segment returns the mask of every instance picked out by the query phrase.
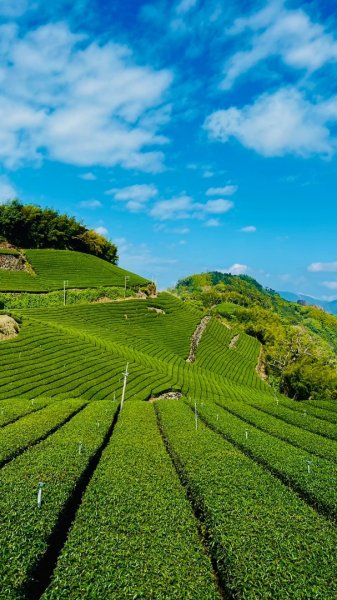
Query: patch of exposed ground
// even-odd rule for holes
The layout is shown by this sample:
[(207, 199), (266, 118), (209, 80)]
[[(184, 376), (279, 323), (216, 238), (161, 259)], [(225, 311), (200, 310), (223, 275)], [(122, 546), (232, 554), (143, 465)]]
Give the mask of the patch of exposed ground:
[(235, 348), (240, 337), (240, 334), (238, 334), (234, 336), (231, 340), (229, 346), (230, 349), (234, 349)]
[(182, 398), (182, 393), (178, 391), (174, 391), (173, 390), (162, 393), (158, 396), (154, 396), (149, 399), (149, 403), (153, 403), (158, 400), (165, 399), (171, 400), (174, 399), (178, 400), (178, 399)]
[(17, 256), (12, 254), (0, 254), (0, 270), (21, 271), (27, 271), (29, 270), (24, 260), (21, 256)]
[(266, 369), (266, 365), (264, 355), (264, 350), (262, 346), (261, 346), (257, 364), (256, 367), (256, 371), (258, 375), (262, 380), (267, 382), (268, 381), (268, 377)]
[(197, 348), (201, 340), (203, 334), (211, 317), (206, 315), (200, 322), (193, 334), (191, 339), (190, 352), (186, 362), (191, 363), (195, 361), (196, 356), (195, 356)]
[(7, 315), (0, 315), (0, 340), (7, 340), (13, 338), (18, 335), (19, 331), (19, 326), (17, 322), (11, 317)]
[(154, 312), (158, 314), (162, 314), (164, 315), (166, 314), (164, 310), (156, 307), (150, 306), (149, 308), (148, 306), (148, 310), (151, 312)]

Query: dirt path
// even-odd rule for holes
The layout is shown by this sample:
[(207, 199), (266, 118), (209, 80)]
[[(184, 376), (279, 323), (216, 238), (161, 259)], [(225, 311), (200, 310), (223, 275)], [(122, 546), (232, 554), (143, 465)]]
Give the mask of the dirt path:
[(188, 357), (185, 361), (189, 363), (194, 363), (196, 356), (195, 358), (196, 351), (201, 339), (204, 332), (211, 317), (209, 316), (205, 316), (201, 321), (194, 332), (191, 339), (190, 352)]

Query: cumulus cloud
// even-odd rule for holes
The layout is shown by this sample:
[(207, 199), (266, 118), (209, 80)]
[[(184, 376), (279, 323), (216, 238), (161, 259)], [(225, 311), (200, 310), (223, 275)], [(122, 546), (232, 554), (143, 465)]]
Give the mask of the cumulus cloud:
[[(223, 89), (229, 89), (240, 76), (256, 67), (260, 62), (272, 57), (277, 57), (288, 67), (298, 70), (304, 70), (309, 74), (313, 73), (329, 62), (337, 62), (337, 40), (318, 23), (313, 22), (307, 14), (301, 9), (286, 9), (283, 1), (275, 0), (267, 3), (263, 9), (250, 16), (238, 19), (227, 33), (234, 37), (240, 35), (240, 50), (226, 61), (224, 69), (225, 76), (222, 83)], [(242, 34), (245, 34), (247, 41), (242, 41)], [(242, 50), (242, 45), (246, 45), (247, 49)]]
[(7, 201), (13, 199), (17, 196), (17, 192), (15, 188), (6, 176), (0, 176), (0, 205), (5, 203)]
[(178, 197), (167, 200), (162, 200), (156, 203), (152, 208), (150, 212), (151, 216), (159, 220), (193, 219), (204, 220), (209, 214), (223, 214), (229, 211), (234, 206), (233, 202), (222, 199), (210, 200), (205, 203), (196, 202), (188, 195), (183, 194)]
[(167, 141), (159, 132), (162, 122), (167, 120), (167, 112), (163, 111), (163, 102), (172, 79), (171, 73), (165, 70), (158, 71), (136, 64), (129, 48), (111, 42), (104, 44), (89, 41), (85, 36), (72, 33), (65, 23), (49, 23), (26, 33), (20, 37), (15, 27), (6, 25), (0, 27), (1, 44), (0, 59), (2, 64), (1, 79), (0, 108), (2, 117), (0, 125), (0, 160), (8, 167), (15, 167), (32, 160), (43, 160), (46, 155), (50, 159), (81, 166), (101, 165), (108, 166), (119, 164), (126, 168), (133, 168), (151, 172), (163, 169), (163, 154), (161, 148)]
[(152, 184), (134, 184), (136, 185), (129, 186), (122, 188), (114, 188), (110, 190), (107, 190), (106, 194), (113, 196), (115, 200), (120, 201), (125, 201), (127, 209), (133, 212), (138, 212), (144, 208), (144, 204), (148, 202), (151, 199), (157, 196), (158, 192), (157, 188)]
[(337, 272), (337, 261), (333, 262), (317, 262), (311, 263), (308, 267), (308, 271), (311, 272)]
[(231, 273), (232, 275), (236, 275), (245, 274), (247, 271), (249, 267), (247, 265), (238, 263), (235, 263), (226, 269), (222, 269), (221, 272), (224, 273)]
[(222, 195), (227, 196), (233, 195), (237, 190), (239, 186), (233, 185), (227, 185), (223, 187), (212, 187), (210, 188), (206, 191), (206, 195), (209, 196), (215, 195), (220, 196)]
[(315, 154), (329, 156), (336, 150), (336, 143), (330, 133), (329, 126), (337, 123), (337, 96), (325, 101), (314, 103), (310, 102), (296, 89), (292, 87), (287, 87), (270, 94), (264, 94), (256, 99), (253, 103), (240, 108), (232, 107), (212, 113), (205, 122), (205, 127), (211, 138), (225, 143), (232, 137), (236, 138), (241, 144), (265, 156), (280, 156), (290, 153), (305, 157)]
[(256, 232), (257, 229), (256, 226), (250, 225), (248, 226), (243, 227), (239, 230), (242, 232), (248, 233), (252, 233)]

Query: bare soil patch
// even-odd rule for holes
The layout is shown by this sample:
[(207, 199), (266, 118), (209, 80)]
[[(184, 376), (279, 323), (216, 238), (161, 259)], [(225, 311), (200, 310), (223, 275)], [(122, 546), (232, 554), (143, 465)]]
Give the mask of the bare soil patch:
[(7, 340), (13, 338), (17, 336), (19, 332), (19, 326), (17, 322), (11, 317), (7, 315), (0, 315), (0, 341)]

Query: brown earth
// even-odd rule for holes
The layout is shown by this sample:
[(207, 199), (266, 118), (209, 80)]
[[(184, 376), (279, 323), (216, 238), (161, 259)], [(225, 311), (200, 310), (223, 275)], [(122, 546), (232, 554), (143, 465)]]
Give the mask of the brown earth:
[(19, 326), (17, 322), (11, 317), (7, 315), (0, 315), (0, 340), (2, 341), (7, 340), (13, 338), (18, 335), (19, 331)]

